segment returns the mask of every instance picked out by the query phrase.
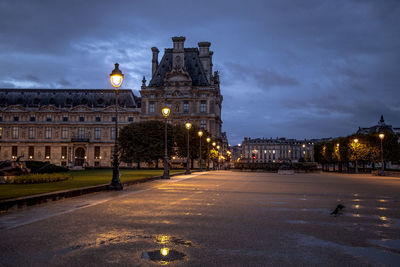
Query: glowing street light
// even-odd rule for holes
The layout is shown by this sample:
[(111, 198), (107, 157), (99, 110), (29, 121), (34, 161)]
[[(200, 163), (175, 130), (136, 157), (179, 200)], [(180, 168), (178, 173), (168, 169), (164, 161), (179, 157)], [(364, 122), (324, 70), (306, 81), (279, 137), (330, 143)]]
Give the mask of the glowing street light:
[(358, 173), (358, 157), (357, 153), (358, 151), (357, 147), (358, 149), (358, 143), (359, 141), (356, 137), (353, 141), (355, 146), (355, 173)]
[(200, 139), (199, 146), (199, 157), (200, 171), (202, 171), (202, 158), (201, 143), (201, 138), (203, 134), (204, 133), (200, 130), (199, 132), (198, 130), (198, 135)]
[(113, 158), (113, 174), (111, 183), (109, 186), (110, 189), (117, 190), (122, 190), (123, 186), (120, 181), (119, 174), (118, 148), (118, 88), (122, 85), (123, 79), (124, 76), (119, 68), (119, 64), (115, 62), (115, 67), (111, 74), (110, 75), (110, 80), (111, 84), (114, 88), (115, 96), (115, 135), (114, 139), (115, 139)]
[(189, 133), (192, 126), (193, 125), (189, 122), (187, 122), (185, 123), (185, 127), (187, 130), (187, 164), (185, 174), (191, 174), (189, 166)]
[(207, 169), (205, 170), (209, 171), (210, 170), (209, 165), (209, 157), (210, 159), (209, 150), (209, 145), (211, 141), (211, 139), (209, 136), (207, 139), (206, 137), (207, 145)]
[(382, 164), (381, 171), (382, 172), (381, 175), (384, 175), (384, 164), (383, 149), (383, 140), (385, 136), (384, 133), (380, 133), (379, 136), (381, 143), (381, 160)]
[(168, 160), (167, 135), (167, 127), (168, 129), (167, 119), (170, 114), (170, 109), (169, 107), (165, 107), (163, 108), (162, 109), (162, 115), (164, 116), (165, 120), (165, 142), (164, 161), (164, 172), (163, 177), (164, 179), (168, 179), (170, 178), (169, 171)]

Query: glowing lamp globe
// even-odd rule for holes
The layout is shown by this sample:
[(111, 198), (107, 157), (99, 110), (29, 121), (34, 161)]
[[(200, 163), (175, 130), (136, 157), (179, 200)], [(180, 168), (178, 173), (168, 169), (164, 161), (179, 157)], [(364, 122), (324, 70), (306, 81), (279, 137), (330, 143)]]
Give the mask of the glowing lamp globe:
[(119, 68), (119, 64), (117, 63), (115, 63), (115, 67), (114, 69), (110, 75), (110, 79), (111, 83), (114, 88), (118, 88), (122, 85), (123, 79), (124, 76)]
[(359, 140), (358, 139), (354, 139), (354, 143), (358, 143)]
[(201, 137), (202, 137), (203, 133), (202, 131), (198, 131), (198, 136)]
[(216, 146), (216, 142), (213, 142), (212, 145), (213, 146), (215, 147)]
[(211, 141), (211, 138), (208, 137), (206, 140), (208, 143)]
[(383, 140), (385, 136), (382, 132), (380, 135), (379, 133), (379, 137), (382, 141)]
[(170, 112), (170, 108), (169, 107), (166, 107), (162, 108), (162, 115), (166, 118), (169, 116)]
[(186, 122), (185, 124), (185, 128), (188, 130), (190, 130), (192, 125), (190, 122)]

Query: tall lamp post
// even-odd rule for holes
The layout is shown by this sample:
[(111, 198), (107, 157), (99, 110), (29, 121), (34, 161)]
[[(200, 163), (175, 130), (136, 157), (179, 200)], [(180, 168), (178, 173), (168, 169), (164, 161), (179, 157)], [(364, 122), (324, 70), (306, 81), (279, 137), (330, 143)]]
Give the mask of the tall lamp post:
[(207, 143), (207, 169), (205, 170), (210, 171), (209, 162), (210, 155), (209, 154), (209, 144), (211, 140), (211, 138), (209, 137), (206, 139)]
[(199, 157), (200, 171), (202, 171), (202, 157), (201, 144), (201, 140), (203, 133), (201, 130), (199, 132), (198, 130), (198, 135), (200, 140), (199, 145)]
[(166, 179), (170, 179), (168, 162), (168, 158), (167, 139), (167, 127), (168, 129), (167, 119), (170, 114), (170, 109), (169, 107), (166, 107), (162, 108), (162, 115), (164, 116), (165, 120), (165, 142), (164, 161), (164, 171), (163, 178)]
[(359, 141), (357, 138), (352, 141), (354, 141), (355, 149), (355, 173), (358, 173), (358, 154), (357, 156), (358, 148), (358, 141)]
[(115, 139), (113, 159), (113, 174), (111, 183), (109, 186), (110, 189), (117, 190), (122, 190), (123, 186), (120, 181), (119, 174), (118, 150), (118, 88), (122, 85), (123, 79), (124, 76), (119, 68), (119, 64), (115, 62), (115, 67), (110, 76), (111, 85), (114, 87), (115, 97), (115, 135), (114, 139)]
[[(215, 166), (215, 160), (213, 160), (213, 169), (215, 170), (216, 169)], [(212, 145), (214, 148), (215, 150), (216, 142), (213, 142)]]
[(381, 143), (381, 160), (382, 164), (381, 169), (381, 175), (384, 175), (384, 163), (383, 148), (383, 140), (385, 136), (384, 133), (380, 133), (379, 136)]
[(220, 151), (220, 146), (218, 145), (216, 146), (218, 153), (218, 171), (220, 168), (220, 152), (219, 149)]
[(189, 139), (190, 131), (192, 124), (190, 122), (186, 122), (185, 125), (186, 130), (187, 128), (187, 164), (185, 174), (191, 174), (189, 166), (189, 156), (190, 158), (189, 151)]

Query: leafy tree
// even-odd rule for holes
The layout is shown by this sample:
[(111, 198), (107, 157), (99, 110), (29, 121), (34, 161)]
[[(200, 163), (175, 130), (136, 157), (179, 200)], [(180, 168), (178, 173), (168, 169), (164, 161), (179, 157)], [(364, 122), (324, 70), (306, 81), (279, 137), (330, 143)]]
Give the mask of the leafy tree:
[[(121, 156), (121, 160), (127, 162), (149, 162), (147, 163), (156, 162), (158, 165), (158, 160), (163, 159), (164, 157), (164, 145), (165, 123), (161, 121), (146, 121), (144, 122), (138, 122), (130, 124), (121, 129), (118, 140), (120, 145)], [(168, 156), (172, 156), (174, 152), (172, 148), (174, 143), (173, 133), (173, 129), (172, 125), (168, 124), (167, 132), (168, 130)]]

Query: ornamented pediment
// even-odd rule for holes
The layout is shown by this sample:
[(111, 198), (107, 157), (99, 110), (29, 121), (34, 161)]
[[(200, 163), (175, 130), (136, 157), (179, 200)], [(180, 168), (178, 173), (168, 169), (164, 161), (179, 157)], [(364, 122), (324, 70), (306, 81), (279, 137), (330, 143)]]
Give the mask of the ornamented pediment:
[(22, 106), (18, 105), (10, 105), (12, 106), (8, 106), (3, 109), (5, 111), (26, 111), (26, 108)]
[(89, 107), (85, 105), (80, 105), (73, 107), (69, 110), (77, 112), (82, 111), (91, 111), (93, 110)]
[(164, 80), (164, 84), (172, 86), (186, 85), (190, 85), (192, 84), (192, 80), (188, 72), (182, 68), (175, 68), (170, 71), (166, 73)]
[(38, 111), (39, 110), (40, 111), (59, 111), (60, 109), (52, 105), (47, 105), (39, 107)]

